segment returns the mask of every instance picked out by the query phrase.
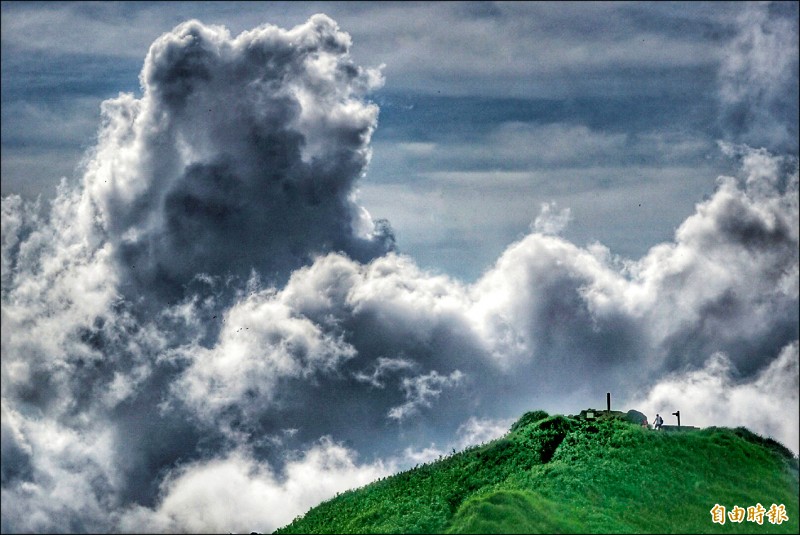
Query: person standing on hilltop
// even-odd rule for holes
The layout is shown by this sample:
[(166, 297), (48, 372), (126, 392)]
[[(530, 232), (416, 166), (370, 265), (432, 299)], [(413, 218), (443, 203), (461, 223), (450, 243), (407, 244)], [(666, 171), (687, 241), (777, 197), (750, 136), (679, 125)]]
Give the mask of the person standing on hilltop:
[(654, 429), (659, 430), (660, 430), (663, 424), (663, 420), (658, 413), (654, 421)]

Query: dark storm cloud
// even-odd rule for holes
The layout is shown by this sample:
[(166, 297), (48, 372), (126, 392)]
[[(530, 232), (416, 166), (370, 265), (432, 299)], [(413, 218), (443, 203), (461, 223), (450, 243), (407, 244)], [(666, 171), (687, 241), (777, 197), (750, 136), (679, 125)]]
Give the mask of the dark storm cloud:
[[(784, 375), (797, 369), (798, 247), (798, 161), (742, 146), (722, 146), (742, 163), (741, 177), (720, 177), (717, 189), (677, 230), (673, 241), (657, 245), (638, 261), (617, 258), (600, 243), (581, 248), (560, 236), (571, 214), (546, 203), (529, 234), (516, 241), (473, 285), (425, 271), (410, 258), (392, 251), (388, 226), (374, 222), (353, 196), (366, 164), (378, 109), (362, 99), (380, 76), (349, 61), (349, 37), (322, 15), (288, 31), (266, 25), (232, 39), (223, 28), (187, 22), (153, 43), (142, 72), (143, 98), (123, 95), (104, 103), (104, 123), (80, 188), (62, 186), (46, 217), (16, 196), (3, 197), (2, 305), (3, 465), (2, 479), (3, 531), (271, 531), (326, 497), (445, 451), (497, 436), (518, 412), (537, 406), (564, 413), (597, 403), (598, 393), (609, 389), (647, 413), (686, 390), (713, 417), (746, 400), (762, 408), (797, 397), (797, 385)], [(796, 427), (782, 430), (748, 412), (744, 417), (755, 430), (774, 433), (797, 451)], [(713, 402), (719, 384), (735, 386), (735, 396)], [(587, 147), (603, 142), (584, 129)], [(665, 378), (650, 389), (642, 386), (659, 373)], [(742, 425), (723, 418), (714, 424)]]
[(231, 39), (226, 29), (188, 21), (157, 40), (150, 49), (140, 78), (145, 96), (138, 100), (126, 94), (104, 104), (104, 124), (94, 159), (89, 163), (84, 185), (131, 281), (130, 294), (146, 289), (181, 297), (180, 288), (198, 273), (246, 278), (252, 270), (279, 283), (285, 281), (290, 271), (308, 262), (316, 254), (339, 250), (363, 262), (381, 254), (393, 245), (389, 228), (375, 224), (355, 201), (355, 186), (370, 158), (369, 140), (377, 120), (378, 108), (360, 98), (381, 82), (380, 73), (359, 68), (349, 58), (350, 39), (326, 16), (318, 16), (289, 32), (267, 25)]
[[(796, 167), (781, 178), (779, 160), (762, 151), (743, 150), (744, 177), (720, 179), (719, 191), (677, 230), (675, 243), (659, 245), (638, 262), (616, 260), (600, 245), (582, 249), (556, 236), (534, 233), (509, 247), (491, 270), (472, 286), (421, 271), (406, 257), (389, 255), (364, 265), (336, 255), (320, 258), (311, 267), (295, 272), (284, 290), (257, 293), (230, 310), (220, 343), (204, 352), (195, 347), (187, 352), (188, 366), (175, 392), (208, 421), (284, 412), (286, 421), (298, 422), (301, 436), (315, 428), (334, 433), (360, 448), (367, 446), (360, 425), (378, 426), (387, 413), (401, 421), (406, 409), (420, 416), (399, 430), (413, 429), (419, 438), (436, 440), (430, 429), (452, 427), (464, 418), (463, 392), (468, 392), (472, 409), (497, 413), (503, 391), (526, 392), (529, 400), (558, 396), (565, 392), (589, 394), (592, 385), (613, 385), (620, 396), (635, 394), (651, 375), (682, 369), (700, 369), (714, 352), (728, 353), (743, 381), (751, 380), (774, 360), (784, 347), (797, 338), (797, 257)], [(731, 232), (731, 228), (757, 226), (775, 239), (753, 249), (748, 233)], [(357, 414), (360, 424), (348, 429), (348, 415)], [(383, 439), (370, 439), (370, 446), (379, 450)], [(435, 410), (424, 410), (435, 399)], [(243, 394), (249, 387), (256, 395)]]
[[(667, 269), (661, 282), (667, 302), (692, 311), (688, 316), (685, 310), (675, 311), (685, 320), (680, 323), (672, 319), (674, 326), (663, 342), (673, 369), (695, 361), (697, 357), (719, 351), (725, 352), (742, 373), (749, 376), (761, 369), (788, 343), (797, 338), (798, 321), (797, 294), (798, 209), (797, 200), (797, 160), (793, 157), (773, 157), (762, 149), (757, 151), (741, 147), (722, 146), (727, 153), (740, 157), (745, 175), (741, 187), (731, 178), (720, 178), (717, 192), (711, 200), (698, 206), (698, 213), (688, 219), (678, 231), (679, 246), (669, 256), (694, 259), (677, 269)], [(691, 289), (691, 295), (682, 295), (680, 288)]]
[[(82, 188), (62, 187), (50, 207), (49, 221), (39, 218), (38, 209), (15, 196), (3, 197), (3, 531), (33, 530), (107, 531), (127, 506), (155, 507), (163, 479), (172, 466), (199, 461), (238, 446), (242, 441), (227, 428), (204, 425), (171, 397), (184, 363), (179, 356), (225, 337), (224, 306), (259, 280), (285, 281), (291, 270), (328, 251), (340, 251), (364, 262), (394, 247), (388, 223), (376, 222), (357, 204), (355, 186), (370, 159), (369, 140), (377, 118), (377, 107), (362, 100), (365, 93), (381, 83), (380, 73), (356, 67), (348, 57), (349, 37), (324, 15), (290, 31), (265, 26), (231, 39), (226, 30), (189, 21), (153, 44), (141, 74), (143, 98), (124, 94), (103, 104), (103, 123), (96, 147), (89, 153)], [(294, 346), (313, 325), (278, 313), (269, 338), (288, 338), (286, 354), (301, 359), (313, 354), (315, 346)], [(229, 391), (230, 396), (254, 395), (250, 388)], [(324, 492), (343, 490), (346, 476)], [(323, 443), (321, 452), (338, 451), (333, 443)], [(284, 456), (273, 447), (268, 452), (274, 460)], [(263, 428), (284, 432), (275, 422)], [(315, 369), (311, 357), (304, 368)]]

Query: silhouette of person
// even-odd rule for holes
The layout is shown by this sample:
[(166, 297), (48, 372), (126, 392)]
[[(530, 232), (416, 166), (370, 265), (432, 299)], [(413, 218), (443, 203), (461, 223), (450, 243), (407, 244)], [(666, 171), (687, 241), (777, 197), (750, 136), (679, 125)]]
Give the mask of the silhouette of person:
[(663, 424), (663, 420), (658, 413), (654, 421), (654, 429), (659, 430), (660, 430)]

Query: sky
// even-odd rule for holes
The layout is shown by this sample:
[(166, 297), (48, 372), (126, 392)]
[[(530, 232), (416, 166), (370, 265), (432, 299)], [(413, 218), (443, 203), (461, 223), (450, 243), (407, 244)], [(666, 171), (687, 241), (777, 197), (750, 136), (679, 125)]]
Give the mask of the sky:
[(511, 2), (294, 3), (180, 2), (64, 3), (2, 2), (2, 532), (270, 532), (336, 493), (500, 435), (527, 409), (567, 414), (604, 406), (608, 391), (615, 409), (666, 415), (680, 409), (683, 425), (747, 427), (798, 452), (798, 3), (533, 3)]

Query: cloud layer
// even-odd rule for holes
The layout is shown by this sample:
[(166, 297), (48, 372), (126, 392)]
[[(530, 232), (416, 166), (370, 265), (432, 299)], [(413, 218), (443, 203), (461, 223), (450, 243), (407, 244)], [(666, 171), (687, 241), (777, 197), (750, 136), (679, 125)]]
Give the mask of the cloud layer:
[(266, 25), (232, 38), (225, 29), (192, 21), (179, 26), (153, 43), (141, 73), (142, 98), (124, 94), (105, 103), (97, 146), (89, 153), (81, 185), (63, 185), (48, 210), (12, 195), (2, 199), (2, 531), (269, 531), (334, 493), (501, 433), (511, 418), (534, 407), (567, 414), (598, 403), (609, 390), (617, 402), (653, 415), (678, 403), (687, 424), (745, 425), (781, 439), (798, 452), (797, 428), (779, 428), (769, 412), (782, 407), (782, 419), (797, 422), (798, 258), (798, 159), (740, 145), (721, 144), (725, 154), (741, 163), (738, 177), (718, 177), (716, 189), (677, 229), (672, 241), (655, 246), (639, 260), (620, 258), (599, 243), (581, 247), (560, 236), (571, 214), (547, 203), (527, 234), (507, 247), (491, 268), (472, 284), (425, 270), (395, 249), (388, 224), (374, 221), (357, 201), (357, 183), (365, 171), (378, 110), (365, 97), (380, 81), (379, 72), (358, 67), (349, 57), (350, 37), (320, 14), (289, 31)]

